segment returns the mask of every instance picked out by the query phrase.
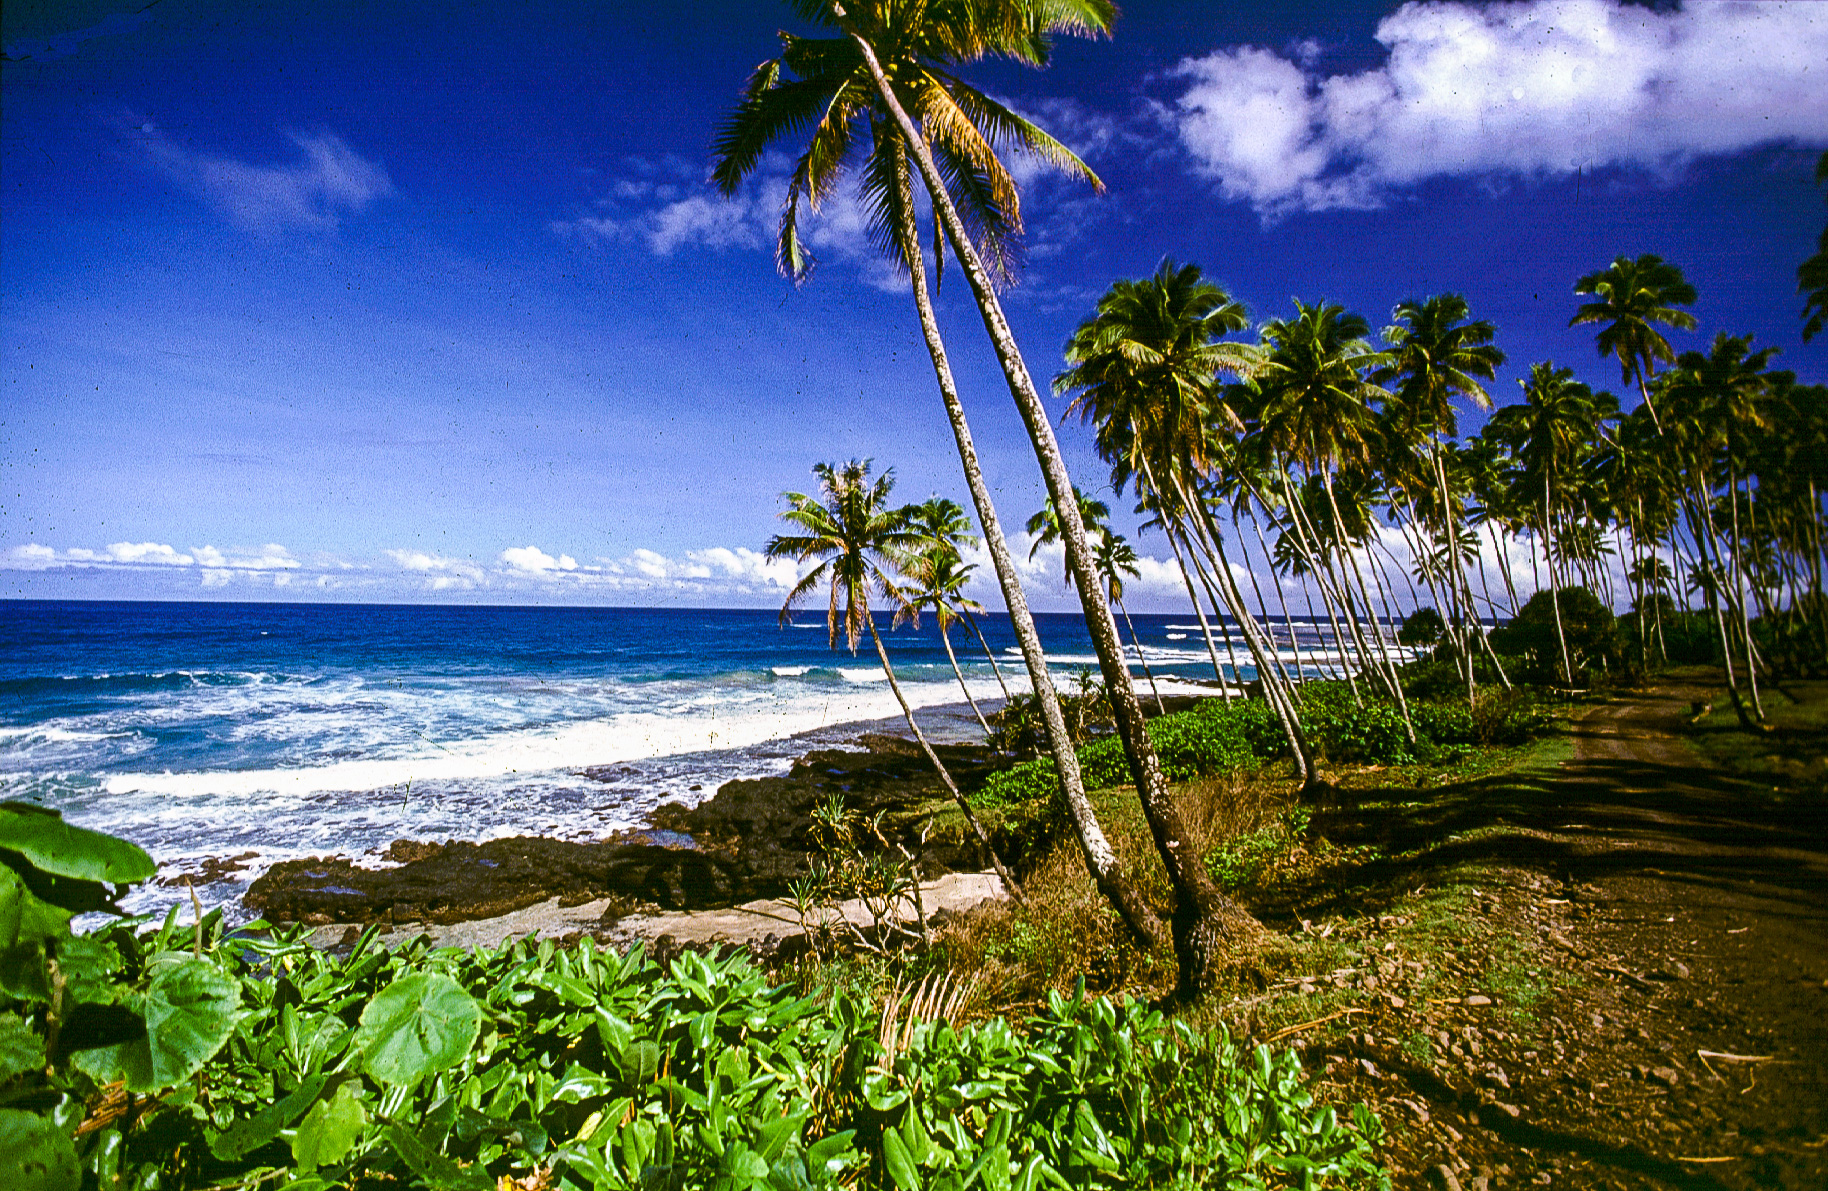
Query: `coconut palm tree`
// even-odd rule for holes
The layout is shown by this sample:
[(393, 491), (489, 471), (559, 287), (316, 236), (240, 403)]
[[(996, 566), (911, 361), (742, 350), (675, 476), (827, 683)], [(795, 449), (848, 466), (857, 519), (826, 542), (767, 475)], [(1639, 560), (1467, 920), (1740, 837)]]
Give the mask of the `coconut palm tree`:
[(1510, 450), (1518, 465), (1517, 486), (1541, 493), (1538, 525), (1556, 622), (1564, 676), (1571, 687), (1574, 681), (1560, 613), (1560, 584), (1552, 545), (1557, 538), (1560, 515), (1581, 460), (1592, 446), (1604, 409), (1617, 407), (1610, 394), (1596, 394), (1588, 386), (1573, 379), (1573, 370), (1545, 361), (1532, 366), (1529, 375), (1520, 381), (1526, 401), (1496, 411), (1484, 433)]
[(1165, 705), (1153, 675), (1147, 663), (1142, 644), (1123, 600), (1124, 588), (1123, 577), (1140, 578), (1139, 558), (1123, 536), (1107, 530), (1102, 535), (1095, 552), (1097, 564), (1105, 581), (1110, 600), (1118, 609), (1128, 629), (1132, 644), (1158, 707), (1158, 714), (1166, 714)]
[[(971, 525), (963, 508), (950, 499), (936, 496), (919, 505), (911, 506), (910, 527), (933, 543), (948, 546), (955, 552), (980, 545), (980, 539), (971, 532)], [(989, 646), (976, 617), (983, 614), (983, 607), (973, 600), (955, 605), (961, 613), (959, 617), (977, 638), (999, 684), (1006, 704), (1010, 698), (1010, 692), (996, 655)]]
[(961, 620), (967, 611), (982, 612), (982, 606), (963, 595), (963, 589), (976, 567), (963, 562), (955, 547), (945, 543), (931, 542), (905, 560), (902, 569), (911, 584), (903, 589), (903, 595), (916, 613), (930, 610), (933, 614), (950, 663), (959, 685), (989, 740), (993, 733), (966, 682), (949, 641), (949, 629), (954, 621)]
[(1100, 0), (1034, 5), (1006, 0), (947, 0), (929, 4), (795, 0), (800, 16), (841, 36), (812, 38), (782, 34), (782, 54), (757, 68), (714, 146), (713, 180), (729, 195), (757, 168), (767, 147), (783, 138), (811, 134), (791, 173), (777, 240), (777, 267), (797, 282), (805, 279), (813, 263), (799, 232), (801, 207), (816, 208), (837, 190), (845, 170), (861, 154), (861, 194), (875, 243), (909, 279), (918, 317), (984, 539), (1035, 692), (1070, 816), (1095, 881), (1138, 937), (1153, 948), (1165, 935), (1160, 920), (1123, 871), (1084, 791), (1078, 762), (1030, 610), (986, 483), (935, 316), (918, 229), (911, 170), (918, 171), (943, 231), (979, 300), (1015, 271), (1021, 225), (1019, 191), (995, 148), (1011, 146), (1096, 186), (1102, 185), (1082, 161), (1037, 126), (958, 78), (957, 67), (992, 56), (1042, 66), (1052, 33), (1094, 35), (1107, 31), (1116, 10)]
[(1660, 426), (1647, 384), (1656, 362), (1674, 363), (1675, 351), (1652, 323), (1693, 331), (1697, 324), (1693, 314), (1677, 308), (1695, 303), (1698, 294), (1678, 267), (1651, 253), (1636, 258), (1617, 257), (1607, 269), (1580, 277), (1573, 290), (1578, 295), (1591, 295), (1598, 300), (1580, 305), (1568, 325), (1603, 324), (1595, 340), (1600, 356), (1614, 356), (1620, 363), (1623, 384), (1636, 380), (1645, 405), (1650, 408), (1653, 422)]
[[(1024, 530), (1033, 536), (1029, 557), (1031, 561), (1042, 547), (1062, 541), (1062, 523), (1051, 496), (1046, 499), (1043, 507), (1028, 519)], [(1096, 543), (1108, 536), (1109, 506), (1104, 502), (1086, 494), (1075, 485), (1073, 491), (1084, 531)], [(1071, 586), (1071, 571), (1063, 566), (1063, 584)]]
[(1451, 597), (1450, 606), (1463, 604), (1466, 612), (1458, 644), (1464, 659), (1470, 702), (1476, 683), (1469, 642), (1476, 631), (1476, 614), (1460, 548), (1459, 515), (1450, 494), (1441, 438), (1457, 435), (1456, 397), (1488, 411), (1493, 403), (1480, 381), (1491, 381), (1506, 356), (1493, 343), (1497, 329), (1487, 320), (1472, 321), (1465, 297), (1451, 293), (1398, 303), (1393, 312), (1394, 323), (1382, 333), (1393, 357), (1387, 365), (1374, 371), (1370, 378), (1390, 390), (1384, 402), (1386, 439), (1426, 440), (1429, 477), (1437, 492), (1438, 535), (1447, 546), (1445, 574)]
[(827, 617), (829, 645), (836, 649), (841, 633), (853, 655), (863, 632), (867, 629), (889, 685), (916, 740), (974, 832), (1004, 884), (1019, 901), (1023, 893), (1003, 865), (979, 819), (918, 724), (894, 671), (869, 606), (876, 595), (889, 601), (897, 621), (914, 612), (892, 574), (904, 565), (906, 552), (920, 545), (921, 537), (909, 528), (907, 511), (888, 504), (894, 481), (891, 469), (870, 482), (870, 460), (852, 461), (841, 465), (819, 463), (812, 470), (820, 482), (819, 494), (784, 493), (788, 507), (780, 516), (800, 531), (771, 537), (764, 550), (766, 558), (816, 563), (789, 593), (780, 614), (783, 624), (790, 619), (794, 606), (822, 586), (828, 587)]
[[(905, 140), (945, 238), (963, 272), (1061, 518), (1067, 557), (1117, 728), (1155, 844), (1176, 895), (1171, 925), (1180, 976), (1178, 995), (1191, 996), (1216, 986), (1224, 956), (1243, 938), (1261, 932), (1259, 924), (1217, 888), (1193, 848), (1149, 737), (1110, 609), (1105, 599), (1072, 496), (1072, 483), (1051, 422), (1003, 310), (994, 279), (954, 201), (941, 168), (878, 55), (877, 44), (894, 48), (890, 17), (902, 8), (885, 0), (826, 1), (818, 6), (857, 45), (884, 106)], [(960, 0), (960, 4), (928, 6), (947, 13), (944, 24), (954, 38), (980, 44), (984, 30), (1024, 30), (1040, 56), (1050, 29), (1097, 30), (1107, 28), (1115, 9), (1097, 0), (1057, 0), (1044, 4)]]

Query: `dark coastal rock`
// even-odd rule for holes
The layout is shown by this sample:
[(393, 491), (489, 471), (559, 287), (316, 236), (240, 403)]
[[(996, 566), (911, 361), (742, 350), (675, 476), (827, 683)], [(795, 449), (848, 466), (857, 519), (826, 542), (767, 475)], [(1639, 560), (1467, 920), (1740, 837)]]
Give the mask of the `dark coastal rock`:
[(704, 851), (645, 842), (578, 843), (535, 837), (517, 837), (481, 843), (416, 844), (400, 840), (385, 855), (408, 860), (397, 869), (366, 869), (342, 858), (289, 861), (273, 866), (250, 886), (243, 901), (274, 921), (366, 922), (384, 918), (448, 923), (500, 916), (557, 896), (567, 906), (613, 895), (674, 909), (698, 908), (741, 900), (742, 890), (725, 858)]
[[(790, 883), (803, 874), (816, 847), (811, 812), (835, 793), (842, 795), (847, 808), (869, 818), (883, 811), (883, 834), (921, 856), (923, 875), (983, 866), (975, 846), (961, 841), (930, 841), (923, 849), (918, 838), (925, 808), (950, 797), (916, 742), (883, 734), (866, 734), (856, 741), (868, 751), (817, 750), (800, 759), (785, 776), (727, 782), (714, 797), (690, 809), (674, 802), (660, 806), (652, 816), (654, 826), (687, 834), (707, 850), (729, 859), (749, 897), (785, 896)], [(981, 745), (940, 745), (936, 750), (962, 789), (973, 790), (994, 768), (999, 758)]]

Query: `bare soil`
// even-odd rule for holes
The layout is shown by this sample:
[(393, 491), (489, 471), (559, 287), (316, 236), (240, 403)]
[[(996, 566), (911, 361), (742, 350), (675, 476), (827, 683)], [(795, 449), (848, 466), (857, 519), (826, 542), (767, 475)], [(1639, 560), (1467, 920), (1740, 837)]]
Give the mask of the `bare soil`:
[(1307, 1008), (1257, 1020), (1259, 1038), (1277, 1021), (1298, 1019), (1279, 1043), (1302, 1045), (1331, 1099), (1371, 1101), (1391, 1134), (1386, 1155), (1403, 1187), (1828, 1188), (1828, 817), (1818, 796), (1711, 766), (1691, 742), (1690, 709), (1716, 692), (1674, 681), (1594, 706), (1576, 721), (1573, 759), (1406, 804), (1402, 812), (1367, 796), (1343, 808), (1339, 824), (1374, 856), (1396, 856), (1381, 873), (1374, 859), (1341, 905), (1306, 903), (1310, 933), (1326, 911), (1341, 912), (1337, 942), (1351, 958), (1333, 972), (1298, 971), (1271, 985), (1306, 999)]

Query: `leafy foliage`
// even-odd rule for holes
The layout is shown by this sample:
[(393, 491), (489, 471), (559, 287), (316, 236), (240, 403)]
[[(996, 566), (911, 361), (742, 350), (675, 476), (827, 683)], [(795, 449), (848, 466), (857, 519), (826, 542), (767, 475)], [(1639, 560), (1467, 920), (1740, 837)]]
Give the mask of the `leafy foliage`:
[[(801, 1191), (842, 1186), (926, 1189), (1236, 1185), (1389, 1186), (1372, 1156), (1381, 1126), (1361, 1107), (1347, 1125), (1307, 1094), (1293, 1053), (1241, 1049), (1222, 1030), (1206, 1033), (1133, 1003), (1055, 995), (1029, 1022), (923, 1020), (910, 1009), (901, 1032), (883, 1030), (883, 1008), (862, 992), (797, 997), (739, 955), (716, 959), (687, 952), (664, 966), (645, 955), (523, 941), (465, 953), (413, 941), (390, 953), (371, 949), (373, 929), (341, 957), (309, 946), (300, 927), (223, 934), (218, 913), (181, 926), (175, 910), (160, 923), (124, 918), (91, 935), (70, 934), (67, 914), (13, 927), (36, 971), (13, 975), (0, 1001), (0, 1143), (24, 1191), (277, 1185), (305, 1188), (390, 1184), (454, 1191), (487, 1191), (502, 1182), (610, 1191), (699, 1188)], [(108, 838), (70, 828), (57, 833), (78, 865), (129, 856)], [(51, 876), (10, 849), (15, 909)]]

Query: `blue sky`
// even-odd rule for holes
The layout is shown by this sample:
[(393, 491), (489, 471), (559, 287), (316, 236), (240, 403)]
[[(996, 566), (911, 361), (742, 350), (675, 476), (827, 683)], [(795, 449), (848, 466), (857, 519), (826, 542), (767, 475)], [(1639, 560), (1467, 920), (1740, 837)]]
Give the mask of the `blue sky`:
[[(792, 572), (759, 559), (784, 490), (806, 488), (812, 463), (864, 455), (896, 470), (905, 497), (966, 496), (908, 296), (872, 256), (847, 198), (827, 206), (812, 238), (821, 268), (797, 291), (771, 268), (779, 164), (728, 202), (706, 186), (708, 147), (740, 84), (794, 19), (786, 5), (273, 3), (14, 3), (5, 6), (0, 221), (0, 597), (527, 602), (762, 606), (777, 603)], [(1828, 380), (1828, 339), (1802, 346), (1794, 274), (1828, 216), (1811, 171), (1828, 138), (1828, 5), (1659, 5), (1524, 0), (1509, 4), (1134, 4), (1108, 42), (1062, 41), (1048, 71), (986, 65), (970, 77), (1059, 133), (1105, 178), (1105, 195), (1027, 168), (1028, 267), (1005, 301), (1036, 377), (1057, 371), (1061, 344), (1114, 278), (1147, 274), (1164, 255), (1198, 263), (1264, 319), (1289, 312), (1291, 296), (1342, 302), (1381, 326), (1400, 298), (1463, 291), (1511, 358), (1494, 392), (1502, 404), (1529, 363), (1553, 357), (1598, 386), (1621, 387), (1585, 329), (1568, 329), (1574, 279), (1618, 255), (1656, 252), (1679, 264), (1700, 290), (1694, 347), (1719, 330), (1754, 334), (1805, 380)], [(963, 285), (945, 286), (940, 314), (1003, 519), (1014, 530), (1042, 501), (1038, 471)], [(1091, 487), (1106, 473), (1077, 425), (1061, 430), (1076, 478)], [(1174, 577), (1158, 565), (1135, 588), (1137, 608), (1176, 608)], [(1043, 551), (1031, 572), (1038, 606), (1063, 607), (1056, 556)]]

